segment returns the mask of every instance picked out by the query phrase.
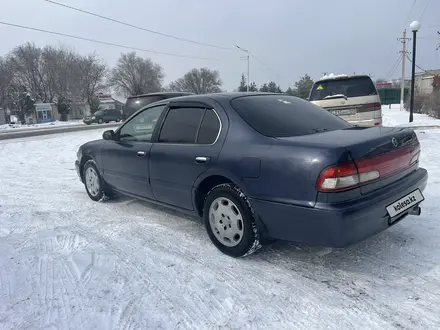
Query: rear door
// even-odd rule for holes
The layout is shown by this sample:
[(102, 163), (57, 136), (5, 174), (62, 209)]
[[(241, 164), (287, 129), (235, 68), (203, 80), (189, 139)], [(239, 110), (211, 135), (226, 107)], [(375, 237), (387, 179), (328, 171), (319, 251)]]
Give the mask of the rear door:
[(149, 162), (152, 136), (158, 121), (166, 106), (167, 105), (159, 105), (144, 110), (128, 121), (116, 132), (116, 141), (105, 141), (102, 151), (103, 173), (104, 180), (110, 185), (119, 190), (145, 198), (154, 199), (150, 186), (149, 175)]
[(202, 105), (194, 104), (190, 106), (176, 103), (170, 107), (163, 123), (157, 142), (153, 144), (150, 154), (150, 177), (153, 194), (158, 201), (193, 211), (192, 194), (193, 184), (202, 173), (215, 165), (222, 145), (218, 140), (222, 126), (220, 118), (215, 110)]

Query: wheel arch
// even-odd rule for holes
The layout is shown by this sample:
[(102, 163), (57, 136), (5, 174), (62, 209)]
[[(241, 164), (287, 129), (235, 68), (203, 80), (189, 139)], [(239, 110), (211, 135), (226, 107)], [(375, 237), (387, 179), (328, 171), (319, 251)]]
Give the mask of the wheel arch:
[[(198, 178), (193, 188), (193, 201), (195, 212), (199, 217), (203, 218), (204, 201), (205, 201), (207, 195), (211, 189), (218, 185), (226, 183), (230, 183), (236, 185), (248, 198), (249, 196), (247, 190), (243, 182), (237, 177), (229, 173), (217, 172), (212, 171)], [(255, 221), (258, 228), (263, 235), (267, 235), (267, 229), (264, 223), (260, 218), (258, 214), (255, 214)]]
[(80, 165), (79, 164), (79, 169), (81, 177), (81, 178), (84, 182), (83, 171), (84, 173), (84, 165), (85, 165), (87, 161), (91, 160), (95, 161), (93, 157), (92, 156), (88, 154), (84, 154), (81, 158)]

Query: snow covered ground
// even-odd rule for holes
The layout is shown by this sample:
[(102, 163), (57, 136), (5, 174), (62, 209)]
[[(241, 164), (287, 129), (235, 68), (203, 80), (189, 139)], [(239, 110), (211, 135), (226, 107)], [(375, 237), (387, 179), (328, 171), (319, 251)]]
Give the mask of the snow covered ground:
[(48, 128), (64, 126), (81, 125), (85, 125), (82, 120), (72, 120), (64, 122), (60, 121), (56, 121), (48, 123), (34, 124), (24, 124), (26, 125), (18, 124), (8, 124), (0, 125), (0, 132), (5, 131), (13, 131), (22, 130), (39, 129), (44, 128), (44, 129)]
[(346, 249), (328, 249), (278, 242), (245, 259), (232, 259), (220, 253), (210, 242), (201, 223), (175, 212), (130, 199), (119, 199), (102, 203), (91, 202), (77, 176), (73, 164), (79, 144), (101, 137), (102, 130), (96, 130), (0, 141), (0, 329), (323, 329), (438, 329), (440, 325), (440, 151), (440, 129), (417, 131), (422, 147), (421, 164), (429, 170), (430, 175), (421, 217), (409, 217), (389, 230), (371, 239)]
[(433, 118), (423, 114), (413, 114), (413, 122), (409, 123), (409, 111), (400, 111), (400, 104), (392, 104), (390, 110), (389, 105), (383, 105), (382, 108), (383, 122), (383, 126), (440, 126), (440, 119)]

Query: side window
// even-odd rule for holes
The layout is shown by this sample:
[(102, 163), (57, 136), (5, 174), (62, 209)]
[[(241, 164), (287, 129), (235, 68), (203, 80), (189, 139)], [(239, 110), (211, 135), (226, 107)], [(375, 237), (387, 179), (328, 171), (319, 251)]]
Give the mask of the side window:
[(220, 130), (220, 123), (219, 119), (213, 110), (207, 109), (202, 121), (197, 140), (197, 144), (213, 144), (216, 140)]
[(167, 105), (161, 105), (155, 107), (149, 108), (143, 111), (129, 121), (121, 128), (119, 137), (120, 141), (131, 141), (146, 142), (150, 142), (157, 122), (166, 106)]
[(174, 108), (169, 111), (164, 122), (159, 138), (159, 142), (190, 144), (195, 144), (197, 134), (205, 109), (203, 108)]

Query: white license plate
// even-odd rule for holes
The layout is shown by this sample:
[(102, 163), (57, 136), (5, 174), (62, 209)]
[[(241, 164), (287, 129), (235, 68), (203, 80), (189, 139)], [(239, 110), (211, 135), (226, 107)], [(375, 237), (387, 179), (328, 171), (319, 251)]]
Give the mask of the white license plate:
[(386, 207), (386, 209), (391, 218), (392, 218), (410, 209), (418, 204), (423, 201), (424, 201), (424, 197), (419, 189), (418, 189), (403, 197), (397, 201)]
[(348, 115), (352, 115), (356, 114), (356, 110), (352, 109), (349, 109), (345, 110), (337, 110), (329, 111), (332, 113), (337, 116)]

